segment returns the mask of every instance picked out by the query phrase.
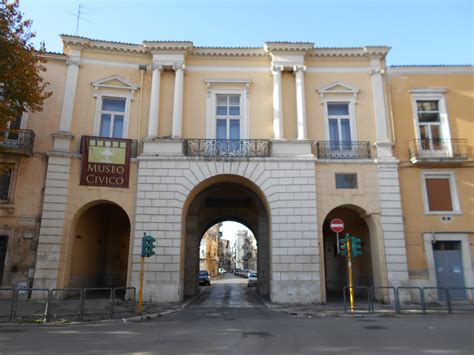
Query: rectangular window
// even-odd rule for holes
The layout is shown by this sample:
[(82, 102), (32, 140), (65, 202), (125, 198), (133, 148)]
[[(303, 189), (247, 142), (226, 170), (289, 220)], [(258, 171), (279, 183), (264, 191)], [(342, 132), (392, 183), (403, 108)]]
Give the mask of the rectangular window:
[(240, 101), (241, 95), (232, 95), (216, 94), (216, 139), (221, 140), (240, 140), (241, 120), (241, 108)]
[(420, 134), (419, 138), (421, 142), (421, 148), (424, 150), (443, 150), (441, 132), (441, 124), (439, 104), (439, 100), (416, 100), (417, 117), (418, 121), (419, 134)]
[(120, 98), (102, 97), (102, 105), (100, 115), (100, 123), (99, 136), (104, 137), (123, 138), (124, 134), (124, 123), (126, 100), (125, 98)]
[(2, 285), (3, 273), (4, 273), (6, 258), (7, 252), (7, 248), (8, 236), (6, 235), (0, 235), (0, 286)]
[(444, 213), (455, 212), (459, 212), (459, 208), (455, 186), (454, 178), (452, 174), (434, 173), (424, 173), (425, 209), (426, 212), (440, 212)]
[(9, 203), (10, 201), (10, 196), (11, 190), (12, 180), (14, 169), (14, 165), (12, 164), (0, 164), (0, 203)]
[(349, 174), (336, 173), (335, 176), (336, 184), (336, 188), (339, 189), (356, 189), (358, 188), (357, 179), (357, 174), (353, 173)]
[(349, 107), (349, 103), (328, 103), (327, 107), (329, 131), (329, 139), (331, 143), (331, 149), (336, 150), (351, 150), (351, 129)]

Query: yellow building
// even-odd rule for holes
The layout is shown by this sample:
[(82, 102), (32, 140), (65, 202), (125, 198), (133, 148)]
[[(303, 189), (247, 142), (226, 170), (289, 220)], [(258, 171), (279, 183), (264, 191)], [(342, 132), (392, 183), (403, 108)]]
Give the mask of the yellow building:
[[(400, 181), (407, 247), (408, 262), (411, 285), (422, 287), (474, 287), (472, 267), (474, 263), (474, 167), (472, 153), (474, 142), (474, 72), (472, 66), (413, 66), (411, 67), (392, 67), (389, 72), (391, 97), (397, 156), (400, 161)], [(472, 293), (457, 289), (452, 295), (457, 298), (473, 297)], [(428, 296), (435, 299), (439, 294), (433, 290)], [(439, 291), (442, 298), (445, 291)]]
[(207, 230), (202, 238), (200, 245), (200, 264), (199, 269), (208, 271), (210, 277), (217, 277), (219, 274), (219, 232), (220, 224), (218, 224), (213, 226)]
[[(14, 255), (18, 243), (29, 240), (19, 235), (28, 218), (31, 243), (29, 273), (4, 272), (3, 287), (34, 277), (34, 288), (138, 286), (142, 235), (147, 232), (157, 238), (156, 255), (146, 259), (144, 299), (154, 301), (177, 301), (198, 291), (199, 242), (209, 227), (226, 220), (238, 221), (250, 228), (258, 243), (259, 292), (275, 302), (307, 303), (328, 301), (341, 296), (346, 277), (344, 257), (336, 255), (336, 235), (330, 230), (330, 221), (337, 216), (345, 222), (344, 232), (363, 238), (363, 255), (354, 261), (356, 285), (388, 287), (419, 285), (429, 262), (424, 264), (423, 235), (445, 231), (472, 230), (468, 161), (454, 166), (456, 177), (465, 182), (457, 194), (462, 215), (451, 214), (451, 225), (407, 203), (425, 224), (408, 214), (406, 199), (422, 198), (421, 188), (405, 181), (416, 174), (418, 185), (425, 168), (408, 156), (407, 146), (415, 137), (411, 99), (417, 90), (446, 83), (446, 100), (451, 96), (467, 109), (455, 107), (449, 121), (460, 120), (450, 139), (472, 126), (472, 82), (463, 75), (454, 75), (448, 83), (445, 76), (425, 84), (429, 76), (399, 75), (401, 69), (385, 67), (389, 47), (319, 48), (312, 43), (267, 42), (262, 48), (230, 48), (194, 47), (192, 42), (144, 42), (140, 44), (117, 43), (63, 35), (64, 54), (49, 54), (46, 76), (54, 93), (41, 113), (30, 114), (24, 128), (36, 132), (33, 155), (15, 158), (9, 153), (2, 153), (2, 164), (14, 163), (10, 198), (2, 210), (1, 222), (9, 239), (7, 255)], [(439, 223), (433, 233), (429, 223)]]

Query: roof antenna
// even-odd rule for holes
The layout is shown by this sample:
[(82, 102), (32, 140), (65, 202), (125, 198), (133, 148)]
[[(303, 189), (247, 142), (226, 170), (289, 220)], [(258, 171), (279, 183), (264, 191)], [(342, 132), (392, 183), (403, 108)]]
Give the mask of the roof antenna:
[(76, 17), (76, 37), (78, 34), (79, 28), (79, 24), (80, 20), (87, 21), (85, 22), (91, 23), (93, 23), (92, 22), (82, 16), (84, 14), (91, 14), (90, 12), (86, 12), (82, 9), (86, 8), (86, 9), (88, 8), (82, 5), (83, 4), (78, 4), (78, 8), (77, 13), (74, 13), (67, 11), (70, 15), (72, 15)]

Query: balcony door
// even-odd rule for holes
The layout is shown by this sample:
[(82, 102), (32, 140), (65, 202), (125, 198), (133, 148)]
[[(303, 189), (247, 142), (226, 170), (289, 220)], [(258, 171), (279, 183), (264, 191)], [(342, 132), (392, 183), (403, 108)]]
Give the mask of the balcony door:
[(223, 153), (228, 152), (236, 152), (240, 150), (241, 128), (241, 95), (235, 94), (216, 94), (216, 150)]
[(419, 93), (417, 92), (413, 94), (413, 107), (415, 115), (415, 121), (417, 138), (416, 147), (420, 155), (426, 157), (452, 157), (452, 149), (449, 128), (449, 124), (443, 95), (436, 93)]
[(349, 103), (338, 103), (328, 103), (327, 108), (329, 132), (330, 149), (334, 151), (341, 150), (348, 151), (352, 150), (352, 127), (349, 109)]

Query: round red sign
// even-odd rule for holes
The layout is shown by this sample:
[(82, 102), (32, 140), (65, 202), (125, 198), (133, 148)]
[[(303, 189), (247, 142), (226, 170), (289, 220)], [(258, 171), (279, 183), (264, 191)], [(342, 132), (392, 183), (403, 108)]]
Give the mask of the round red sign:
[(330, 225), (330, 229), (334, 232), (339, 233), (343, 231), (344, 229), (344, 223), (341, 219), (337, 218), (335, 218), (331, 220)]

